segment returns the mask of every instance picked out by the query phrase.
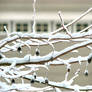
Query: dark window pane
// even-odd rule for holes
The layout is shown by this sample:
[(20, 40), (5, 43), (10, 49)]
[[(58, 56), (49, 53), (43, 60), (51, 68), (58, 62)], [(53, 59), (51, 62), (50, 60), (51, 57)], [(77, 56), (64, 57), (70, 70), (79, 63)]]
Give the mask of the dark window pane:
[(78, 23), (77, 26), (78, 27), (82, 25)]
[(3, 31), (5, 31), (4, 27), (5, 25), (7, 29), (7, 24), (3, 24)]
[[(56, 29), (57, 29), (61, 27), (63, 26), (59, 23), (56, 24)], [(66, 32), (66, 30), (64, 29), (60, 32)], [(65, 23), (65, 25), (66, 25), (66, 24)]]
[(3, 27), (1, 23), (0, 26), (0, 31), (3, 31)]
[(18, 24), (16, 26), (19, 30), (21, 25), (19, 24)]
[(18, 32), (22, 31), (20, 32), (27, 32), (28, 30), (28, 24), (24, 23), (22, 23), (18, 24), (20, 23), (16, 24), (16, 31)]
[(26, 24), (24, 24), (22, 25), (27, 27), (29, 25)]
[[(86, 23), (82, 25), (84, 26), (84, 28), (88, 27), (88, 24)], [(86, 33), (88, 30), (85, 30)]]
[(65, 22), (64, 25), (67, 25), (69, 23)]
[(66, 29), (61, 30), (64, 32), (66, 32)]
[(16, 26), (16, 31), (19, 32), (20, 32), (20, 28), (21, 26), (22, 25), (18, 24)]
[(28, 24), (23, 24), (23, 31), (26, 32), (28, 31)]
[(49, 25), (47, 24), (42, 24), (45, 26), (43, 27), (47, 27)]
[(36, 31), (39, 32), (41, 31), (41, 24), (37, 23), (36, 26)]
[(43, 24), (44, 30), (42, 31), (47, 32), (48, 30), (48, 24)]
[(87, 27), (88, 25), (89, 24), (84, 24), (84, 27)]
[(39, 32), (42, 30), (39, 28), (37, 28), (36, 31)]
[(81, 31), (82, 26), (79, 22), (76, 26), (76, 30), (77, 32)]
[(61, 24), (59, 23), (57, 23), (56, 26), (57, 29), (61, 27)]
[(48, 30), (48, 24), (44, 23), (37, 23), (36, 26), (36, 31), (39, 32), (47, 32)]
[(44, 28), (44, 32), (47, 32), (49, 30), (45, 29)]
[(3, 26), (7, 26), (7, 24), (3, 24)]
[(42, 25), (41, 24), (37, 24), (38, 27)]
[(27, 32), (27, 29), (24, 29), (24, 32)]
[[(86, 23), (82, 24), (78, 23), (76, 26), (77, 32), (82, 30), (88, 26), (88, 24)], [(86, 29), (86, 31), (87, 31), (87, 30)]]
[(17, 32), (20, 32), (22, 30), (18, 29), (17, 28)]
[(1, 32), (5, 32), (4, 26), (6, 26), (8, 30), (8, 24), (6, 23), (1, 23), (0, 26), (0, 30)]
[(20, 26), (20, 24), (17, 24), (17, 26)]

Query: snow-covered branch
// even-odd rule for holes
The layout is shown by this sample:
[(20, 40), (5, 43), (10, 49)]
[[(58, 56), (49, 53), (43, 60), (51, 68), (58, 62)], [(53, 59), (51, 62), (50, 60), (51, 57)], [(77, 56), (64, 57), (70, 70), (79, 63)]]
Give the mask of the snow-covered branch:
[[(90, 29), (88, 32), (82, 33), (83, 32), (91, 27), (92, 27), (92, 25), (90, 25), (90, 26), (86, 28), (78, 33), (73, 33), (71, 34), (72, 38), (68, 35), (64, 34), (60, 34), (60, 33), (54, 35), (44, 34), (46, 35), (42, 34), (44, 35), (40, 34), (35, 34), (31, 33), (29, 34), (25, 33), (27, 34), (21, 33), (16, 33), (12, 36), (10, 36), (0, 41), (0, 49), (5, 48), (3, 47), (7, 48), (4, 46), (10, 43), (16, 42), (18, 39), (25, 40), (23, 39), (27, 39), (24, 43), (24, 45), (22, 42), (22, 46), (25, 46), (27, 44), (30, 46), (37, 46), (38, 44), (41, 45), (41, 46), (44, 45), (48, 45), (49, 43), (41, 41), (41, 39), (45, 39), (44, 40), (46, 39), (50, 41), (50, 43), (56, 43), (61, 41), (65, 42), (63, 41), (67, 42), (65, 41), (70, 41), (70, 40), (75, 42), (79, 41), (77, 42), (82, 41), (86, 41), (90, 39), (91, 39), (92, 33), (92, 32)], [(13, 47), (18, 47), (15, 45), (19, 45), (17, 43), (13, 45), (15, 46)], [(34, 39), (38, 39), (39, 40), (34, 40)], [(39, 43), (40, 41), (40, 44)]]
[[(45, 84), (52, 87), (56, 87), (69, 90), (74, 90), (79, 89), (81, 91), (85, 91), (92, 90), (92, 86), (91, 85), (87, 86), (80, 86), (76, 84), (74, 85), (69, 84), (70, 80), (69, 81), (55, 82), (48, 80), (48, 83), (45, 82), (45, 78), (43, 77), (36, 77), (38, 78), (34, 79), (34, 81), (40, 83)], [(28, 75), (23, 78), (25, 78), (29, 80), (33, 79), (32, 78), (32, 76)]]
[[(40, 63), (40, 64), (51, 61), (52, 57), (54, 61), (56, 58), (57, 60), (57, 58), (66, 54), (70, 52), (79, 48), (86, 47), (88, 45), (92, 44), (92, 40), (89, 40), (81, 43), (75, 44), (60, 51), (59, 52), (55, 51), (48, 54), (44, 56), (31, 56), (30, 54), (25, 56), (22, 58), (15, 57), (11, 58), (3, 58), (0, 60), (0, 64), (8, 63), (11, 64), (12, 62), (16, 62), (16, 64), (21, 64), (28, 63), (26, 64), (30, 63), (31, 64), (35, 64)], [(52, 53), (53, 53), (53, 54), (52, 55)], [(83, 60), (84, 60), (84, 59), (83, 58)]]
[[(62, 89), (73, 90), (77, 92), (81, 91), (92, 90), (92, 85), (82, 86), (77, 85), (79, 84), (73, 84), (73, 83), (76, 79), (76, 78), (80, 77), (79, 71), (80, 72), (81, 70), (79, 69), (78, 68), (73, 77), (68, 80), (68, 75), (70, 74), (71, 70), (71, 65), (75, 63), (79, 63), (80, 67), (82, 64), (80, 63), (85, 62), (86, 62), (86, 66), (84, 74), (87, 76), (88, 76), (88, 65), (91, 63), (92, 59), (92, 47), (90, 46), (92, 43), (92, 25), (90, 25), (79, 32), (74, 33), (70, 33), (68, 29), (68, 27), (80, 20), (82, 18), (90, 12), (92, 11), (92, 8), (89, 9), (77, 18), (71, 22), (66, 25), (64, 25), (64, 20), (59, 11), (59, 15), (61, 22), (62, 27), (50, 33), (38, 34), (35, 29), (36, 21), (36, 11), (35, 7), (36, 3), (36, 0), (34, 0), (33, 6), (34, 14), (34, 22), (32, 28), (33, 33), (27, 33), (17, 32), (9, 33), (6, 27), (4, 25), (4, 28), (6, 32), (6, 38), (2, 39), (0, 42), (0, 79), (5, 79), (3, 80), (4, 81), (0, 80), (0, 91), (9, 92), (13, 90), (19, 90), (17, 91), (24, 90), (39, 92), (42, 92), (50, 90), (54, 90), (56, 92), (61, 92), (60, 88)], [(52, 64), (55, 68), (56, 65), (65, 65), (65, 66), (67, 70), (65, 76), (65, 80), (61, 81), (61, 80), (58, 82), (50, 81), (47, 75), (47, 73), (49, 70), (49, 66), (51, 66)], [(80, 51), (76, 51), (79, 49), (83, 48), (85, 47), (87, 48), (91, 51), (86, 56), (80, 55)], [(46, 70), (46, 75), (39, 77), (36, 72), (40, 71), (39, 70), (39, 68), (45, 68)], [(41, 84), (44, 84), (48, 87), (41, 88), (37, 88), (32, 86), (31, 84), (35, 82), (37, 82)], [(41, 50), (40, 46), (48, 46), (43, 52), (48, 50), (49, 52), (47, 54), (43, 54), (43, 56), (40, 54), (42, 50)], [(62, 56), (68, 56), (66, 55), (71, 53), (76, 53), (77, 56), (64, 59)], [(60, 44), (61, 49), (57, 51), (57, 44), (62, 42), (65, 43), (66, 43), (70, 44), (66, 46), (64, 44)], [(22, 57), (16, 57), (16, 55), (14, 53), (15, 57), (12, 57), (12, 51), (13, 53), (18, 52), (20, 55), (23, 54), (25, 55)], [(32, 46), (36, 47), (34, 56), (32, 53)], [(24, 50), (21, 48), (25, 48), (23, 47), (27, 47), (26, 52), (29, 52), (26, 54), (24, 54)], [(58, 33), (62, 30), (66, 30), (66, 34)], [(30, 81), (30, 83), (26, 83), (25, 84), (24, 79), (26, 79)], [(21, 79), (21, 83), (20, 81), (16, 82), (16, 79)], [(50, 52), (48, 49), (49, 46), (51, 47)], [(9, 58), (7, 55), (9, 53), (11, 53)], [(65, 46), (63, 48), (62, 50), (62, 46)], [(88, 30), (87, 32), (85, 31)], [(86, 53), (86, 48), (85, 51)]]

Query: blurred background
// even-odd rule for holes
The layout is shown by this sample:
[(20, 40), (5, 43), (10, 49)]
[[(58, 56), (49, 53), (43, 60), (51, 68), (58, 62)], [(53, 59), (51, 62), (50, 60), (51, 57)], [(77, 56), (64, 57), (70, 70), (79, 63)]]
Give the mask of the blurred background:
[[(37, 0), (36, 5), (36, 23), (37, 21), (36, 28), (36, 32), (41, 33), (45, 32), (50, 32), (60, 27), (61, 26), (60, 21), (58, 14), (58, 11), (61, 11), (62, 13), (63, 19), (64, 17), (65, 24), (69, 23), (71, 21), (76, 18), (81, 14), (91, 7), (92, 7), (92, 0)], [(33, 0), (0, 0), (0, 33), (3, 33), (4, 35), (4, 30), (3, 26), (6, 25), (10, 33), (11, 32), (18, 31), (18, 32), (22, 31), (23, 32), (32, 32), (33, 18)], [(82, 29), (86, 27), (92, 23), (92, 12), (86, 16), (77, 23), (68, 28), (72, 32), (80, 31)]]
[[(73, 20), (79, 16), (91, 7), (92, 7), (92, 0), (37, 0), (36, 5), (36, 32), (39, 33), (47, 33), (51, 32), (55, 30), (61, 26), (60, 19), (58, 15), (58, 11), (61, 11), (63, 17), (66, 24)], [(32, 32), (33, 18), (33, 0), (0, 0), (0, 39), (1, 39), (6, 36), (4, 35), (6, 34), (4, 28), (6, 25), (10, 33), (13, 32)], [(66, 67), (64, 66), (59, 66), (53, 67), (54, 66), (50, 67), (49, 66), (50, 70), (48, 73), (49, 80), (56, 81), (63, 81), (65, 76), (66, 71)], [(82, 19), (68, 28), (70, 32), (75, 33), (73, 32), (78, 32), (89, 25), (92, 24), (92, 12), (91, 12)], [(87, 63), (81, 63), (84, 65), (81, 67), (81, 71), (82, 70), (79, 78), (74, 82), (75, 84), (77, 83), (81, 85), (88, 85), (86, 84), (92, 85), (92, 63), (90, 64), (88, 68), (89, 72), (89, 76), (87, 77), (84, 76), (85, 64)], [(54, 44), (56, 48), (57, 51), (59, 51), (69, 45), (69, 44), (71, 45), (74, 43), (57, 43), (59, 44)], [(49, 53), (51, 51), (51, 47), (43, 46), (41, 48), (40, 46), (41, 54), (41, 55), (45, 55)], [(80, 67), (79, 64), (73, 64), (72, 67), (71, 74), (70, 72), (69, 78), (71, 78), (79, 67)], [(9, 56), (8, 57), (12, 56), (16, 56), (20, 57), (24, 56), (25, 53), (26, 55), (26, 49), (22, 49), (24, 50), (24, 53), (20, 55), (18, 52), (14, 53), (12, 55), (9, 53), (5, 53)], [(87, 50), (85, 51), (86, 48), (82, 48), (84, 49), (79, 49), (81, 55), (84, 56), (88, 55), (89, 51)], [(63, 57), (61, 58), (67, 59), (71, 57), (75, 57), (77, 56), (76, 53), (70, 53)], [(38, 71), (38, 75), (44, 75), (45, 77), (45, 70), (41, 69), (39, 73)], [(32, 47), (32, 51), (33, 55), (34, 55), (36, 47)], [(64, 33), (64, 31), (61, 32)], [(44, 50), (47, 49), (49, 50)]]

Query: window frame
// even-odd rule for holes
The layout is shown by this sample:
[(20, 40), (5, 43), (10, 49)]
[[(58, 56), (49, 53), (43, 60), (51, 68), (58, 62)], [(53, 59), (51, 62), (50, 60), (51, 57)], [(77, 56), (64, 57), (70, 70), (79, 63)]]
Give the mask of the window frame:
[[(56, 26), (59, 22), (61, 25), (61, 21), (60, 20), (56, 20), (55, 22), (54, 20), (54, 27), (55, 25), (54, 30), (58, 29), (57, 28)], [(71, 20), (64, 20), (64, 22), (68, 24)], [(70, 27), (72, 26), (68, 27), (69, 31), (73, 32), (71, 31), (72, 29), (72, 27)], [(61, 31), (61, 33), (66, 33), (63, 31)]]
[(27, 24), (28, 26), (28, 30), (26, 31), (18, 31), (20, 32), (27, 33), (31, 32), (31, 22), (30, 21), (22, 20), (16, 20), (18, 21), (14, 21), (14, 27), (13, 25), (14, 29), (13, 27), (14, 31), (14, 32), (18, 32), (16, 29), (16, 25), (19, 24), (24, 24), (22, 25)]
[(46, 32), (44, 31), (42, 32), (43, 31), (39, 32), (35, 31), (38, 33), (47, 33), (51, 32), (51, 25), (50, 21), (44, 20), (37, 20), (36, 23), (37, 26), (37, 23), (42, 24), (48, 24), (48, 31)]
[[(7, 24), (8, 26), (8, 32), (11, 33), (10, 22), (11, 21), (5, 20), (0, 20), (0, 24)], [(2, 35), (5, 35), (7, 33), (3, 31), (0, 31), (1, 36)]]
[[(77, 31), (77, 24), (82, 24), (83, 27), (84, 24), (88, 24), (88, 26), (91, 24), (90, 21), (86, 20), (88, 21), (84, 20), (86, 21), (80, 21), (76, 23), (75, 22), (76, 32), (79, 32), (84, 29), (84, 28), (79, 31)], [(86, 27), (85, 26), (85, 28), (86, 28)], [(89, 29), (88, 28), (88, 30), (89, 30)]]

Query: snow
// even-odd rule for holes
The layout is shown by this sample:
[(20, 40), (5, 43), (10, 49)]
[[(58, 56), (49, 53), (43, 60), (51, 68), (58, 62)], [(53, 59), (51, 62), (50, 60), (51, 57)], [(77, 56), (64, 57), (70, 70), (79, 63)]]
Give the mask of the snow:
[(78, 53), (78, 50), (74, 50), (71, 52)]
[(62, 92), (59, 88), (55, 88), (55, 91), (58, 92)]
[[(35, 32), (36, 18), (36, 10), (35, 3), (36, 5), (36, 0), (34, 0), (33, 7), (34, 14), (33, 15), (33, 20), (32, 33), (26, 33), (18, 32), (8, 33), (8, 31), (6, 27), (4, 27), (6, 31), (7, 37), (0, 41), (0, 55), (2, 56), (0, 59), (0, 78), (1, 78), (5, 79), (5, 83), (0, 80), (0, 92), (9, 92), (15, 90), (26, 90), (35, 91), (42, 92), (47, 90), (51, 90), (54, 88), (56, 92), (60, 92), (62, 91), (58, 88), (73, 90), (76, 92), (78, 92), (82, 90), (92, 90), (92, 86), (90, 85), (84, 86), (80, 86), (76, 84), (73, 84), (74, 80), (79, 76), (80, 69), (78, 69), (75, 73), (73, 77), (72, 77), (68, 80), (69, 71), (67, 72), (65, 76), (65, 80), (57, 82), (51, 81), (46, 76), (44, 77), (40, 77), (35, 73), (41, 66), (41, 68), (45, 68), (48, 72), (49, 69), (48, 66), (53, 65), (62, 65), (62, 64), (66, 65), (67, 69), (70, 69), (71, 67), (71, 63), (73, 63), (78, 62), (81, 66), (81, 62), (86, 61), (90, 58), (92, 58), (92, 52), (87, 56), (83, 57), (79, 55), (78, 57), (74, 58), (72, 57), (66, 60), (60, 58), (60, 56), (66, 55), (67, 53), (72, 52), (76, 52), (78, 55), (79, 53), (77, 49), (82, 47), (86, 47), (88, 45), (92, 44), (91, 36), (92, 34), (92, 29), (91, 29), (87, 32), (82, 32), (83, 30), (81, 32), (73, 33), (68, 32), (68, 31), (67, 27), (72, 24), (74, 23), (92, 10), (92, 8), (91, 8), (80, 16), (68, 24), (66, 25), (64, 25), (64, 23), (63, 19), (61, 15), (60, 16), (63, 26), (55, 31), (50, 33), (40, 34), (39, 34)], [(28, 47), (30, 51), (31, 49), (30, 45), (31, 46), (41, 46), (44, 45), (50, 45), (52, 50), (51, 52), (46, 55), (42, 56), (38, 55), (40, 56), (33, 55), (32, 57), (31, 53), (29, 54), (27, 54), (23, 57), (22, 58), (18, 57), (13, 57), (9, 58), (4, 55), (5, 52), (12, 51), (17, 51), (17, 48), (20, 47), (20, 48), (24, 46)], [(61, 41), (66, 42), (72, 42), (70, 41), (77, 42), (81, 42), (76, 44), (75, 44), (64, 49), (59, 51), (55, 51), (55, 48), (53, 44), (59, 42), (63, 42)], [(28, 79), (29, 81), (33, 79), (36, 82), (46, 84), (47, 87), (42, 88), (38, 88), (32, 87), (31, 83), (29, 84), (24, 83), (24, 79)], [(22, 83), (11, 83), (11, 79), (16, 79), (21, 77)], [(66, 28), (66, 34), (56, 33), (63, 29), (64, 28), (65, 30)], [(87, 63), (85, 72), (88, 73), (87, 66), (88, 68), (88, 61)], [(4, 66), (2, 65), (5, 64), (9, 64), (11, 65)], [(88, 47), (90, 49), (92, 49), (89, 45)], [(19, 64), (21, 64), (21, 66), (16, 66)], [(46, 78), (49, 81), (47, 82), (46, 83)], [(36, 78), (34, 78), (34, 75), (36, 75)], [(25, 64), (27, 65), (24, 65)], [(44, 65), (41, 65), (42, 64)], [(51, 87), (48, 87), (49, 86)]]
[[(62, 50), (57, 52), (58, 51), (53, 51), (48, 54), (44, 56), (33, 56), (30, 54), (26, 55), (22, 58), (17, 57), (9, 58), (5, 57), (0, 60), (0, 64), (8, 63), (11, 64), (9, 67), (0, 67), (3, 70), (0, 70), (0, 71), (4, 70), (4, 72), (0, 72), (0, 77), (3, 77), (9, 84), (10, 82), (9, 78), (10, 79), (12, 79), (21, 77), (29, 79), (33, 79), (34, 78), (33, 75), (28, 75), (31, 73), (37, 70), (38, 70), (38, 68), (42, 67), (46, 69), (47, 70), (49, 70), (46, 64), (44, 65), (35, 65), (35, 63), (40, 63), (38, 62), (43, 63), (44, 63), (48, 62), (48, 63), (48, 65), (55, 64), (63, 64), (67, 65), (68, 68), (70, 65), (70, 63), (77, 62), (79, 62), (80, 65), (82, 61), (87, 61), (89, 56), (90, 58), (92, 55), (91, 55), (92, 53), (91, 53), (87, 56), (83, 57), (79, 56), (75, 58), (72, 57), (67, 60), (61, 59), (58, 58), (57, 57), (67, 53), (68, 52), (73, 51), (73, 50), (82, 46), (86, 46), (88, 44), (92, 43), (92, 40), (87, 40), (89, 41), (82, 42), (78, 44), (73, 45)], [(73, 77), (69, 80), (68, 81), (66, 77), (65, 80), (61, 82), (53, 82), (48, 79), (48, 85), (62, 88), (66, 89), (70, 89), (75, 91), (78, 92), (81, 90), (85, 90), (92, 89), (92, 86), (86, 86), (82, 87), (78, 85), (72, 85), (73, 82), (76, 77), (78, 77), (78, 70)], [(5, 88), (3, 88), (0, 84), (1, 88), (0, 91), (5, 90), (15, 90), (13, 89), (22, 90), (28, 89), (30, 88), (30, 84), (23, 84), (25, 85), (19, 84), (19, 85), (17, 84), (9, 85), (1, 83), (1, 84), (5, 85)], [(17, 69), (16, 70), (16, 65), (18, 64), (22, 64), (25, 63), (34, 63), (33, 65), (25, 65), (23, 68), (22, 66)], [(41, 77), (38, 77), (37, 75), (36, 82), (43, 83), (45, 83), (45, 78)], [(22, 69), (27, 68), (25, 67), (30, 68), (30, 70), (22, 71), (19, 70)], [(51, 58), (57, 58), (57, 59), (58, 60), (55, 60), (51, 61), (51, 60)], [(57, 87), (56, 90), (57, 92), (61, 92), (60, 91)], [(53, 49), (54, 49), (54, 46), (51, 44), (50, 44)], [(9, 47), (7, 44), (6, 47)], [(21, 44), (23, 44), (22, 41)], [(27, 43), (26, 47), (28, 45)], [(65, 76), (68, 77), (68, 76), (69, 75)], [(9, 42), (9, 39), (8, 40)], [(49, 61), (51, 62), (49, 62), (48, 61)], [(10, 74), (7, 74), (8, 73)]]
[[(41, 92), (42, 91), (43, 92), (43, 90), (48, 90), (51, 89), (49, 90), (53, 89), (51, 87), (47, 87), (39, 88), (33, 87), (29, 84), (25, 83), (26, 84), (17, 84), (7, 85), (6, 83), (0, 82), (0, 88), (1, 86), (0, 92), (13, 92), (14, 90), (24, 91), (28, 90), (29, 91), (34, 91)], [(15, 92), (16, 92), (17, 91), (15, 91)]]
[[(0, 41), (0, 48), (1, 48), (9, 42), (12, 42), (20, 38), (26, 39), (31, 38), (33, 38), (38, 39), (36, 38), (47, 39), (51, 40), (56, 39), (61, 39), (63, 41), (69, 40), (70, 38), (70, 36), (66, 34), (56, 33), (58, 34), (53, 35), (46, 33), (48, 34), (43, 34), (29, 33), (31, 34), (27, 33), (24, 34), (20, 32), (16, 33), (18, 32), (13, 32), (15, 33), (11, 33), (10, 36)], [(71, 36), (75, 39), (70, 39), (73, 41), (86, 41), (90, 40), (90, 36), (89, 35), (92, 35), (92, 31), (89, 30), (89, 31), (85, 33), (86, 32), (82, 33), (72, 33)], [(81, 37), (86, 37), (87, 36), (88, 37), (89, 36), (89, 38), (83, 38)], [(31, 44), (33, 44), (32, 42)], [(12, 35), (13, 35), (13, 36), (12, 37)]]
[[(71, 85), (73, 81), (78, 75), (77, 75), (73, 77), (69, 80), (70, 81), (65, 80), (61, 82), (53, 82), (49, 80), (49, 81), (48, 85), (51, 86), (57, 87), (65, 89), (76, 90), (78, 91), (78, 89), (81, 90), (85, 90), (92, 89), (92, 86), (88, 85), (90, 86), (82, 86), (84, 87), (77, 85)], [(34, 80), (41, 83), (44, 83), (45, 79), (46, 78), (40, 77), (38, 77)], [(32, 79), (32, 76), (30, 75), (26, 75), (25, 78)]]
[[(62, 50), (61, 53), (60, 53), (56, 51), (56, 52), (54, 51), (54, 53), (53, 52), (48, 54), (48, 55), (45, 55), (45, 56), (32, 56), (29, 54), (25, 56), (24, 56), (24, 58), (18, 58), (18, 57), (14, 57), (14, 58), (4, 58), (0, 60), (0, 64), (8, 63), (11, 64), (12, 62), (16, 62), (16, 64), (22, 64), (22, 63), (37, 63), (37, 62), (44, 62), (51, 59), (52, 56), (52, 53), (53, 53), (53, 58), (57, 57), (59, 54), (62, 54)], [(86, 61), (88, 59), (88, 57), (81, 57), (80, 55), (79, 57), (76, 58), (73, 58), (72, 57), (69, 59), (67, 60), (60, 59), (61, 61), (57, 61), (55, 60), (53, 62), (49, 62), (49, 64), (64, 64), (64, 61), (65, 63), (79, 62), (79, 64), (81, 64), (81, 61)], [(59, 53), (59, 54), (58, 53)], [(61, 61), (62, 61), (62, 62)]]
[(34, 68), (42, 68), (40, 67), (47, 69), (45, 70), (49, 70), (47, 66), (45, 65), (38, 65), (34, 64), (32, 65), (25, 65), (25, 66), (33, 69)]
[[(28, 45), (38, 45), (39, 41), (41, 45), (49, 44), (46, 42), (43, 42), (38, 39), (47, 39), (48, 41), (52, 41), (50, 42), (49, 43), (50, 45), (52, 42), (55, 43), (61, 40), (61, 41), (65, 42), (63, 41), (69, 41), (71, 39), (73, 41), (81, 41), (79, 42), (83, 41), (87, 41), (85, 42), (90, 41), (90, 36), (92, 35), (92, 31), (90, 29), (88, 32), (80, 33), (73, 33), (71, 34), (72, 38), (70, 38), (70, 36), (66, 34), (56, 33), (58, 34), (52, 35), (48, 33), (44, 34), (45, 33), (41, 34), (32, 33), (28, 34), (30, 33), (24, 33), (26, 34), (19, 32), (18, 33), (16, 32), (12, 33), (9, 35), (10, 36), (0, 41), (0, 45), (1, 51), (2, 52), (6, 52), (10, 50), (10, 48), (15, 51), (16, 50), (16, 46), (17, 48), (19, 44), (16, 45), (11, 47), (12, 46), (8, 46), (8, 48), (4, 48), (4, 47), (8, 42), (12, 42), (16, 41), (16, 40), (21, 38), (22, 39), (28, 39), (33, 38), (30, 40), (36, 40), (37, 43), (35, 43), (31, 41), (27, 40), (28, 41), (24, 42), (20, 40), (21, 42), (20, 46), (27, 45), (29, 48), (30, 46)], [(91, 41), (90, 44), (92, 43)], [(53, 41), (54, 40), (56, 41)], [(2, 50), (3, 48), (3, 51)]]
[[(49, 55), (43, 56), (32, 56), (29, 54), (25, 56), (23, 57), (25, 58), (20, 58), (16, 57), (12, 58), (4, 58), (0, 60), (0, 64), (7, 63), (11, 64), (12, 62), (16, 62), (16, 64), (27, 63), (27, 62), (32, 63), (41, 62), (42, 61), (43, 62), (48, 60), (51, 59), (52, 55), (52, 53), (47, 54)], [(57, 52), (54, 52), (54, 56), (55, 56)]]

